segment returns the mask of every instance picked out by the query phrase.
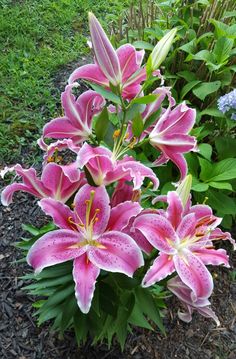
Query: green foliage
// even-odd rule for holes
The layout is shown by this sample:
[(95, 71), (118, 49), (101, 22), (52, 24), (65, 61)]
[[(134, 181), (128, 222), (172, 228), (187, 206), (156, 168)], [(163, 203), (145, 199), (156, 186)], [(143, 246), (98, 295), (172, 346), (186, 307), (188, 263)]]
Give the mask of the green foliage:
[[(232, 14), (236, 11), (236, 4), (234, 0), (220, 1), (215, 7), (215, 1), (189, 1), (185, 2), (175, 1), (173, 7), (173, 1), (159, 1), (154, 3), (147, 1), (143, 2), (139, 1), (131, 3), (129, 10), (124, 9), (124, 13), (128, 20), (122, 29), (112, 26), (115, 33), (113, 40), (116, 46), (130, 40), (138, 48), (146, 48), (146, 60), (157, 42), (170, 30), (177, 27), (178, 31), (174, 42), (161, 70), (166, 80), (165, 84), (172, 87), (172, 93), (178, 103), (186, 101), (189, 106), (197, 110), (197, 122), (191, 134), (197, 137), (199, 152), (186, 155), (190, 172), (193, 176), (193, 201), (203, 202), (207, 197), (207, 201), (219, 215), (228, 219), (223, 221), (223, 225), (229, 228), (235, 218), (236, 201), (235, 197), (236, 183), (235, 161), (236, 153), (235, 149), (236, 143), (235, 131), (236, 122), (229, 119), (218, 110), (217, 101), (220, 96), (230, 91), (234, 86), (236, 68), (234, 62), (236, 51), (236, 27), (235, 18)], [(168, 184), (176, 177), (176, 171), (174, 165), (168, 164), (166, 170), (154, 169), (161, 181), (161, 193), (165, 193), (170, 188)], [(146, 159), (146, 163), (155, 160), (159, 153), (146, 144), (138, 150), (137, 159)], [(148, 118), (147, 124), (152, 123), (152, 118)], [(153, 120), (158, 119), (159, 113), (157, 116), (153, 115)], [(137, 127), (137, 123), (132, 126)], [(220, 201), (224, 201), (223, 206)]]

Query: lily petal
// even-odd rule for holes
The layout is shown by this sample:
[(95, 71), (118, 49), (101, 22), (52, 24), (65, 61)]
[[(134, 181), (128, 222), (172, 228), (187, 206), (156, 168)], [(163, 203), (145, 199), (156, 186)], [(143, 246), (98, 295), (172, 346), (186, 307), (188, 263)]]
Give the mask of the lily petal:
[(176, 270), (182, 281), (193, 291), (192, 296), (193, 301), (195, 301), (199, 298), (207, 298), (211, 295), (213, 288), (213, 280), (211, 275), (203, 263), (198, 257), (194, 255), (189, 251), (186, 250), (183, 257), (176, 255), (173, 258)]
[(168, 204), (167, 213), (168, 219), (171, 223), (173, 227), (173, 228), (177, 229), (178, 226), (181, 220), (183, 212), (183, 206), (180, 198), (176, 191), (169, 191), (167, 195), (167, 200)]
[(97, 64), (88, 64), (82, 66), (78, 68), (71, 74), (69, 78), (68, 83), (71, 84), (80, 79), (84, 79), (98, 84), (104, 86), (109, 87), (109, 82), (108, 80), (101, 70)]
[(159, 253), (161, 254), (154, 260), (153, 264), (147, 272), (144, 278), (143, 277), (142, 286), (144, 287), (148, 287), (160, 281), (165, 278), (169, 275), (173, 273), (175, 269), (172, 258), (168, 255), (163, 253)]
[(133, 239), (129, 236), (123, 233), (115, 231), (109, 231), (101, 236), (98, 240), (101, 245), (106, 248), (102, 248), (90, 247), (88, 254), (89, 260), (95, 265), (101, 269), (106, 270), (112, 272), (116, 272), (123, 273), (130, 277), (131, 277), (136, 270), (144, 264), (144, 263), (141, 251), (138, 246)]
[(229, 257), (227, 254), (226, 250), (222, 249), (215, 249), (201, 248), (194, 251), (194, 255), (198, 256), (205, 265), (217, 265), (224, 264), (224, 266), (229, 267), (230, 267), (229, 262)]
[(75, 207), (74, 211), (77, 217), (81, 220), (83, 224), (86, 224), (86, 216), (87, 206), (86, 202), (90, 200), (92, 201), (91, 206), (90, 213), (88, 221), (90, 223), (93, 218), (97, 217), (99, 219), (93, 223), (93, 233), (95, 236), (100, 234), (104, 232), (107, 226), (110, 214), (109, 197), (107, 192), (104, 186), (97, 187), (93, 187), (87, 184), (85, 184), (78, 192), (75, 197), (74, 202)]
[(73, 247), (83, 240), (83, 236), (78, 232), (71, 230), (62, 230), (56, 230), (48, 233), (44, 235), (34, 243), (34, 244), (30, 249), (27, 256), (27, 260), (28, 264), (34, 268), (36, 273), (41, 272), (43, 268), (64, 262), (75, 258), (83, 254), (86, 250), (86, 246), (80, 247)]
[(169, 244), (169, 241), (176, 242), (178, 241), (178, 239), (173, 228), (170, 223), (167, 219), (160, 215), (154, 214), (145, 214), (137, 217), (134, 222), (133, 227), (138, 229), (152, 245), (154, 247), (163, 252), (167, 254), (171, 254), (175, 253), (175, 249)]
[(116, 231), (122, 231), (128, 224), (131, 218), (136, 216), (141, 212), (142, 208), (139, 203), (130, 201), (126, 201), (126, 202), (118, 204), (117, 206), (112, 208), (111, 210), (109, 222), (107, 227), (109, 231), (115, 230)]
[(51, 216), (53, 219), (53, 221), (56, 225), (57, 226), (62, 229), (69, 229), (69, 230), (73, 229), (70, 223), (69, 222), (69, 218), (70, 218), (75, 222), (74, 214), (72, 210), (66, 205), (56, 200), (49, 198), (45, 198), (38, 202), (38, 203), (41, 208), (45, 213), (47, 215)]
[(86, 314), (89, 312), (95, 288), (96, 280), (100, 272), (100, 269), (92, 264), (88, 259), (87, 254), (84, 254), (74, 260), (73, 272), (73, 276), (75, 283), (75, 294), (77, 301), (79, 307), (84, 314)]

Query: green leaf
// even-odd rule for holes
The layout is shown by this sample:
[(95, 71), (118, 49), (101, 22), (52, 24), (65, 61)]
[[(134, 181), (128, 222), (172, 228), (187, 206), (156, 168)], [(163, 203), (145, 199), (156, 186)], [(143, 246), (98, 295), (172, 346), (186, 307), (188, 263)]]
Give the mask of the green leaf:
[(215, 45), (213, 53), (218, 64), (225, 64), (229, 57), (234, 43), (233, 39), (231, 39), (224, 37), (220, 37), (217, 41)]
[(89, 84), (96, 92), (100, 94), (105, 98), (114, 103), (121, 105), (121, 101), (119, 97), (113, 93), (109, 91), (104, 89), (103, 87), (96, 84), (93, 84), (89, 83)]
[(216, 211), (222, 214), (226, 214), (235, 215), (236, 213), (236, 203), (235, 199), (231, 198), (228, 196), (222, 193), (222, 191), (218, 191), (211, 189), (210, 188), (207, 192), (208, 201), (209, 205), (213, 207), (213, 209), (218, 210)]
[(74, 327), (76, 338), (79, 347), (81, 344), (81, 342), (84, 343), (86, 342), (89, 329), (87, 318), (87, 315), (83, 314), (82, 312), (78, 311), (74, 316)]
[(122, 351), (124, 350), (125, 341), (127, 336), (127, 322), (132, 312), (135, 302), (135, 297), (133, 293), (126, 293), (124, 292), (121, 299), (122, 303), (119, 307), (118, 309), (117, 318), (115, 325), (115, 330), (117, 334), (117, 338), (119, 343), (120, 343)]
[(192, 72), (185, 70), (187, 71), (181, 71), (177, 73), (178, 76), (185, 79), (187, 82), (191, 82), (196, 80), (197, 78), (196, 79), (196, 74)]
[(202, 50), (197, 53), (195, 54), (190, 54), (186, 60), (186, 61), (189, 60), (187, 61), (194, 60), (198, 60), (208, 62), (213, 62), (214, 60), (212, 53), (211, 53), (207, 50)]
[(152, 51), (154, 47), (153, 45), (145, 41), (136, 41), (132, 43), (133, 46), (138, 49), (143, 49)]
[(194, 89), (193, 90), (194, 95), (203, 101), (206, 97), (212, 93), (216, 92), (220, 87), (221, 86), (221, 82), (219, 81), (216, 81), (212, 82), (204, 82), (200, 85)]
[(200, 175), (200, 179), (204, 182), (205, 182), (211, 177), (212, 173), (212, 167), (213, 167), (209, 161), (200, 157), (198, 157), (201, 169)]
[(196, 192), (204, 192), (208, 190), (209, 186), (208, 184), (200, 182), (196, 177), (193, 177), (193, 179), (192, 190)]
[(78, 310), (78, 307), (76, 299), (74, 293), (73, 293), (65, 302), (62, 308), (62, 318), (60, 328), (61, 332), (64, 332), (72, 321), (73, 321), (73, 317)]
[(47, 301), (42, 307), (41, 309), (45, 310), (46, 308), (53, 307), (66, 299), (73, 293), (74, 293), (74, 283), (70, 285), (63, 288), (59, 288)]
[(209, 182), (224, 181), (234, 179), (236, 178), (236, 158), (228, 158), (226, 159), (214, 164), (212, 167), (212, 169), (210, 175), (207, 180)]
[(149, 95), (148, 95), (141, 97), (136, 98), (131, 101), (131, 104), (148, 104), (153, 102), (160, 96), (155, 94), (151, 94)]
[(107, 132), (109, 124), (109, 116), (108, 112), (107, 107), (104, 107), (101, 113), (97, 116), (95, 124), (95, 133), (98, 140), (99, 141), (103, 140)]
[(210, 161), (211, 160), (212, 152), (212, 146), (209, 144), (203, 143), (198, 146), (200, 151), (199, 153), (205, 158)]
[(143, 124), (143, 120), (141, 115), (139, 114), (133, 119), (132, 126), (132, 132), (134, 136), (138, 138), (142, 134), (144, 126)]
[(196, 81), (192, 81), (186, 84), (181, 90), (180, 94), (180, 98), (182, 99), (186, 96), (189, 91), (190, 91), (200, 83), (202, 82), (199, 80), (194, 80)]
[(34, 236), (38, 236), (40, 233), (40, 229), (39, 229), (32, 225), (28, 224), (22, 224), (22, 228), (23, 230), (28, 232)]
[(134, 104), (130, 106), (126, 114), (126, 121), (131, 121), (135, 118), (134, 117), (140, 113), (142, 113), (145, 109), (145, 105), (143, 104)]
[(202, 111), (201, 112), (201, 116), (206, 115), (208, 115), (212, 117), (217, 117), (222, 118), (224, 116), (221, 111), (220, 111), (216, 108), (208, 108)]
[(145, 121), (144, 125), (143, 130), (145, 130), (153, 124), (159, 117), (162, 111), (162, 108), (159, 108), (159, 109), (150, 115)]
[(153, 328), (149, 323), (145, 317), (143, 313), (143, 310), (141, 306), (137, 303), (136, 303), (134, 307), (130, 317), (129, 319), (129, 323), (133, 324), (133, 325), (145, 328), (151, 330), (153, 330)]
[(187, 53), (191, 53), (195, 52), (196, 40), (197, 39), (193, 39), (193, 40), (185, 44), (180, 47), (179, 46), (179, 50), (181, 50)]
[(232, 185), (230, 183), (226, 182), (212, 182), (212, 181), (208, 183), (209, 185), (210, 186), (214, 188), (220, 189), (224, 189), (228, 190), (233, 191)]
[(227, 137), (218, 137), (217, 139), (216, 137), (215, 143), (219, 159), (223, 159), (231, 157), (236, 157), (236, 140), (235, 138)]
[(143, 308), (143, 312), (158, 326), (162, 333), (165, 333), (165, 329), (164, 327), (161, 319), (159, 310), (151, 294), (148, 289), (145, 289), (140, 287), (135, 289), (135, 295), (141, 308)]

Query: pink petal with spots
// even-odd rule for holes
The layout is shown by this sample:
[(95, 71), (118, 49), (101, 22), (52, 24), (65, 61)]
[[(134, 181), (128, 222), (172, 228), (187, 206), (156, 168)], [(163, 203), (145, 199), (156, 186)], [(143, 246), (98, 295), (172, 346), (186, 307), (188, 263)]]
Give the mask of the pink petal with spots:
[(98, 240), (101, 245), (105, 247), (105, 248), (90, 247), (88, 254), (90, 261), (95, 265), (101, 269), (112, 272), (116, 272), (123, 273), (131, 277), (136, 270), (144, 264), (142, 254), (138, 246), (133, 239), (129, 236), (123, 233), (115, 231), (109, 231), (101, 236)]
[(95, 288), (96, 280), (100, 272), (100, 269), (92, 264), (87, 258), (87, 254), (84, 254), (74, 260), (73, 271), (73, 276), (75, 283), (75, 294), (79, 308), (84, 314), (88, 313), (90, 309)]
[(76, 228), (69, 223), (69, 219), (70, 217), (73, 222), (76, 222), (76, 218), (74, 218), (74, 214), (72, 210), (66, 205), (58, 201), (53, 199), (47, 198), (48, 199), (43, 199), (37, 203), (39, 204), (39, 205), (46, 215), (47, 215), (51, 216), (55, 225), (62, 229), (70, 229)]
[(224, 264), (224, 266), (229, 267), (230, 267), (229, 262), (229, 257), (224, 249), (215, 249), (201, 248), (194, 251), (194, 255), (198, 256), (205, 265), (219, 265)]
[(181, 256), (175, 255), (173, 258), (176, 270), (181, 279), (192, 291), (192, 298), (194, 302), (199, 298), (207, 298), (211, 295), (213, 288), (213, 283), (212, 276), (203, 263), (198, 257), (194, 255), (189, 251), (185, 250), (185, 253)]
[(185, 240), (188, 237), (192, 237), (195, 233), (196, 229), (195, 228), (197, 222), (194, 213), (192, 213), (184, 216), (177, 229), (177, 233), (179, 237), (181, 240)]
[(143, 287), (148, 287), (160, 281), (165, 278), (169, 275), (173, 273), (175, 269), (172, 258), (168, 258), (170, 257), (162, 252), (154, 261), (153, 265), (150, 268), (143, 279), (142, 284)]
[(27, 256), (27, 260), (28, 264), (34, 268), (36, 273), (42, 272), (43, 268), (64, 262), (75, 258), (83, 254), (86, 250), (86, 246), (80, 247), (73, 247), (83, 240), (83, 236), (77, 232), (70, 230), (66, 230), (58, 230), (52, 231), (44, 235), (34, 243), (34, 244), (30, 249)]
[(118, 204), (117, 206), (112, 208), (111, 210), (110, 217), (107, 228), (110, 231), (114, 230), (117, 231), (121, 231), (127, 226), (129, 222), (132, 217), (135, 217), (141, 212), (142, 208), (139, 204), (140, 203), (130, 201), (126, 201), (126, 202)]
[(168, 243), (171, 241), (174, 243), (178, 241), (178, 239), (173, 228), (171, 224), (167, 219), (160, 215), (156, 214), (145, 214), (137, 217), (133, 223), (133, 227), (138, 229), (152, 245), (154, 247), (158, 249), (158, 250), (167, 254), (171, 254), (175, 253), (175, 249)]
[(167, 209), (167, 215), (168, 219), (171, 223), (173, 227), (173, 228), (177, 229), (177, 228), (181, 221), (183, 212), (183, 206), (180, 198), (177, 192), (173, 191), (169, 191), (167, 195), (168, 208)]

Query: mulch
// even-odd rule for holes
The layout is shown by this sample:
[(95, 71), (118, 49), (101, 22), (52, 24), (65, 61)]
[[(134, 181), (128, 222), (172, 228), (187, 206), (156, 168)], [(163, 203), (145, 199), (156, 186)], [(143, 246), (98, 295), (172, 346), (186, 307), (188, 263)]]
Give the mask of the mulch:
[[(166, 337), (157, 331), (153, 332), (136, 328), (128, 337), (123, 354), (115, 340), (110, 350), (105, 343), (92, 347), (89, 340), (84, 347), (77, 348), (73, 333), (68, 332), (63, 339), (59, 339), (57, 334), (50, 331), (50, 325), (44, 325), (37, 327), (32, 306), (33, 299), (20, 289), (25, 285), (19, 277), (32, 271), (27, 264), (15, 264), (16, 260), (21, 258), (21, 251), (15, 248), (14, 244), (24, 233), (21, 227), (22, 223), (30, 223), (39, 227), (45, 223), (45, 217), (38, 206), (35, 199), (30, 195), (21, 193), (16, 195), (14, 203), (8, 207), (1, 207), (1, 228), (2, 238), (0, 244), (0, 265), (1, 269), (0, 286), (1, 290), (0, 299), (0, 357), (8, 359), (88, 359), (127, 359), (131, 358), (136, 359), (168, 359), (172, 358), (189, 359), (236, 359), (236, 284), (230, 277), (228, 268), (214, 268), (215, 291), (212, 300), (213, 308), (216, 312), (221, 322), (221, 326), (217, 329), (214, 322), (196, 314), (190, 324), (179, 321), (176, 314), (180, 303), (174, 298), (168, 299), (168, 309), (164, 320), (167, 331)], [(236, 264), (236, 255), (231, 255), (231, 265)]]

